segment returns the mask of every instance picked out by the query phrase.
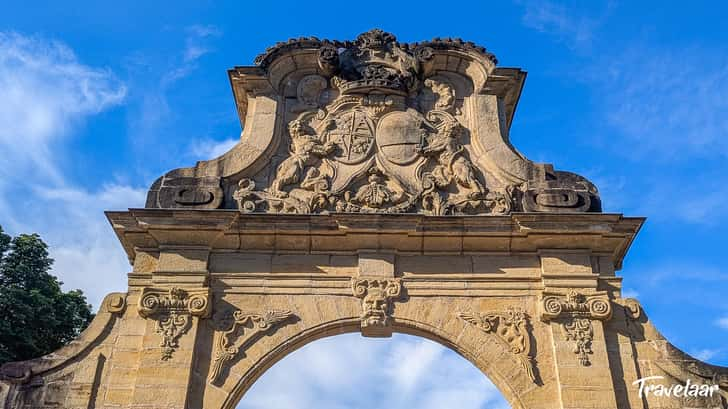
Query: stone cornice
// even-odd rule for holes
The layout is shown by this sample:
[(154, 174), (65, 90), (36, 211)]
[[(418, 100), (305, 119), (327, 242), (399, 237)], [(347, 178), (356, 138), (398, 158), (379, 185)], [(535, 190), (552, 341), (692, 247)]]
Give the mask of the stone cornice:
[(317, 215), (246, 214), (230, 210), (195, 210), (131, 209), (127, 211), (105, 212), (132, 263), (138, 250), (189, 249), (216, 251), (236, 250), (274, 253), (309, 254), (325, 253), (354, 254), (362, 250), (383, 250), (409, 254), (464, 254), (495, 253), (510, 254), (535, 252), (546, 249), (579, 249), (613, 257), (615, 269), (620, 269), (623, 257), (644, 221), (642, 217), (625, 217), (620, 214), (585, 213), (579, 214), (517, 213), (504, 216), (463, 216), (437, 217), (414, 214), (355, 214), (337, 213)]

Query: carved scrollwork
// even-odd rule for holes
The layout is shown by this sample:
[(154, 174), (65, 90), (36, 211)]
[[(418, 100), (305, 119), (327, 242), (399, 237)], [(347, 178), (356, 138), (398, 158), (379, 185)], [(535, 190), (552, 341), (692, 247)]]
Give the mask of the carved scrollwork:
[(162, 338), (160, 345), (162, 350), (161, 360), (170, 360), (173, 353), (179, 345), (177, 340), (190, 329), (192, 317), (206, 318), (210, 312), (210, 305), (209, 301), (210, 293), (209, 288), (184, 289), (173, 287), (169, 289), (144, 288), (140, 296), (138, 311), (141, 317), (154, 319), (156, 323), (156, 332), (160, 334)]
[(543, 180), (531, 180), (522, 187), (522, 204), (524, 211), (533, 212), (576, 212), (601, 211), (601, 205), (596, 187), (592, 183), (580, 176), (569, 172), (559, 171), (554, 171), (552, 166), (543, 166)]
[(638, 300), (631, 298), (627, 298), (622, 300), (622, 304), (624, 308), (625, 314), (628, 318), (632, 320), (636, 320), (640, 318), (641, 314), (641, 306)]
[(593, 339), (593, 320), (607, 320), (611, 317), (612, 311), (611, 304), (605, 291), (586, 295), (573, 290), (566, 294), (546, 292), (542, 293), (541, 308), (541, 319), (546, 322), (551, 321), (556, 321), (561, 323), (566, 339), (574, 342), (573, 352), (577, 355), (580, 363), (585, 366), (590, 365), (588, 355), (593, 353), (591, 347)]
[(423, 156), (436, 158), (437, 164), (430, 174), (438, 188), (445, 189), (451, 184), (455, 184), (457, 188), (465, 193), (453, 196), (453, 201), (459, 201), (466, 197), (471, 200), (478, 200), (483, 198), (485, 190), (482, 184), (478, 181), (474, 167), (464, 152), (464, 148), (460, 142), (460, 138), (463, 131), (462, 127), (455, 118), (445, 111), (430, 111), (426, 118), (435, 124), (437, 131), (426, 139), (426, 144), (420, 149)]
[(320, 99), (322, 92), (328, 87), (328, 81), (323, 77), (319, 75), (307, 75), (300, 80), (296, 89), (297, 101), (291, 108), (291, 112), (301, 112), (309, 110), (317, 110), (320, 106)]
[(426, 79), (423, 84), (429, 88), (437, 97), (434, 104), (434, 109), (451, 113), (455, 113), (455, 93), (452, 87), (447, 83), (431, 79)]
[(535, 364), (531, 355), (532, 351), (529, 333), (528, 332), (528, 316), (524, 311), (515, 309), (509, 309), (503, 312), (484, 313), (464, 312), (460, 312), (456, 315), (461, 319), (473, 325), (484, 332), (495, 334), (498, 340), (504, 344), (516, 358), (532, 381), (536, 381), (534, 370)]
[(189, 208), (216, 209), (222, 204), (223, 198), (223, 191), (221, 185), (221, 181), (219, 177), (163, 177), (155, 184), (158, 184), (155, 197), (158, 206), (164, 208)]
[[(601, 204), (596, 187), (583, 177), (567, 172), (554, 171), (551, 165), (533, 163), (518, 153), (508, 142), (508, 133), (525, 75), (521, 70), (494, 67), (497, 59), (483, 48), (459, 39), (438, 39), (417, 43), (400, 43), (393, 34), (376, 29), (360, 34), (356, 39), (343, 41), (304, 37), (277, 44), (254, 61), (260, 66), (253, 70), (239, 67), (229, 72), (241, 122), (251, 121), (266, 125), (243, 139), (226, 154), (210, 161), (201, 161), (193, 168), (176, 169), (155, 181), (148, 194), (146, 208), (240, 209), (244, 212), (305, 213), (335, 212), (347, 207), (352, 211), (390, 213), (404, 212), (431, 215), (500, 215), (512, 212), (601, 212)], [(408, 206), (361, 206), (346, 199), (345, 192), (353, 197), (363, 176), (376, 165), (390, 185), (400, 185), (406, 193)], [(277, 100), (281, 110), (251, 103), (259, 98)], [(477, 96), (486, 94), (499, 96), (492, 106)]]
[(126, 294), (122, 293), (111, 293), (107, 298), (106, 303), (106, 307), (109, 312), (114, 313), (119, 313), (123, 311), (126, 306)]
[(335, 144), (331, 142), (322, 142), (312, 129), (301, 120), (295, 120), (288, 124), (289, 133), (292, 141), (291, 148), (291, 155), (282, 162), (278, 167), (276, 173), (276, 177), (272, 183), (270, 188), (270, 192), (279, 197), (284, 197), (288, 195), (282, 188), (287, 185), (298, 183), (304, 185), (312, 183), (310, 178), (319, 176), (315, 171), (313, 177), (308, 169), (314, 169), (320, 163), (322, 159), (333, 153), (336, 148)]
[[(485, 52), (465, 43), (440, 40), (419, 44), (402, 44), (391, 34), (376, 29), (359, 35), (355, 41), (340, 42), (314, 39), (300, 39), (281, 48), (314, 47), (318, 54), (318, 74), (303, 73), (290, 83), (289, 93), (296, 86), (296, 100), (286, 99), (287, 111), (298, 115), (287, 123), (291, 150), (277, 167), (272, 181), (268, 182), (268, 171), (249, 179), (225, 181), (239, 184), (232, 196), (241, 212), (306, 213), (345, 212), (418, 213), (429, 215), (503, 215), (512, 211), (559, 212), (579, 212), (598, 209), (596, 188), (585, 179), (566, 172), (556, 172), (547, 164), (526, 172), (530, 178), (496, 176), (483, 159), (476, 160), (471, 155), (484, 153), (474, 150), (473, 135), (463, 124), (473, 124), (472, 118), (458, 109), (458, 104), (465, 104), (472, 93), (467, 77), (454, 72), (434, 70), (437, 49), (452, 47), (459, 50)], [(278, 53), (274, 52), (260, 61), (264, 65)]]
[(222, 376), (224, 365), (233, 359), (246, 348), (249, 342), (258, 335), (276, 327), (285, 321), (295, 316), (291, 311), (285, 310), (271, 310), (264, 313), (248, 313), (237, 310), (232, 313), (232, 322), (229, 329), (222, 332), (217, 332), (215, 340), (215, 351), (211, 371), (209, 375), (209, 382), (214, 383), (219, 382)]
[(391, 336), (391, 329), (389, 326), (389, 318), (391, 311), (391, 300), (400, 295), (402, 288), (401, 283), (399, 279), (356, 278), (352, 280), (352, 288), (354, 296), (362, 299), (361, 329), (364, 336), (377, 337), (382, 337)]
[(344, 193), (343, 198), (335, 199), (335, 210), (341, 212), (351, 212), (374, 213), (384, 212), (395, 213), (403, 212), (410, 208), (413, 204), (412, 197), (405, 192), (397, 183), (389, 180), (380, 169), (374, 166), (367, 173), (367, 181), (358, 188), (355, 193), (348, 191)]

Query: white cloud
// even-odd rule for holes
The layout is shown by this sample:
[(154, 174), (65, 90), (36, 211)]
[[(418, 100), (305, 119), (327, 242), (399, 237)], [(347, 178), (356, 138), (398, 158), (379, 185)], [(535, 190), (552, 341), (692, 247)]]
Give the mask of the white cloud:
[(392, 345), (387, 362), (390, 366), (384, 368), (388, 376), (394, 380), (403, 394), (409, 394), (419, 383), (422, 377), (432, 372), (432, 367), (435, 362), (441, 358), (440, 354), (444, 353), (444, 348), (433, 342), (417, 342), (415, 343), (396, 343)]
[(103, 210), (143, 204), (143, 191), (118, 185), (107, 185), (96, 191), (87, 191), (66, 178), (61, 165), (64, 158), (64, 139), (71, 136), (86, 119), (123, 102), (128, 88), (109, 70), (83, 64), (69, 47), (61, 42), (9, 32), (0, 32), (0, 94), (3, 98), (0, 108), (0, 157), (4, 163), (0, 170), (0, 222), (6, 230), (14, 234), (38, 232), (49, 245), (51, 255), (55, 260), (53, 271), (63, 282), (66, 289), (82, 288), (96, 309), (104, 295), (111, 291), (125, 291), (129, 265), (119, 244), (103, 214)]
[(16, 222), (8, 226), (10, 231), (17, 233), (37, 232), (48, 245), (51, 257), (55, 260), (52, 273), (64, 282), (64, 289), (82, 289), (96, 310), (104, 296), (110, 292), (127, 290), (126, 273), (130, 272), (130, 265), (124, 252), (103, 212), (107, 210), (121, 210), (126, 208), (143, 206), (146, 190), (117, 185), (103, 186), (100, 190), (91, 192), (78, 188), (56, 188), (38, 185), (33, 188), (32, 206), (21, 206), (12, 213)]
[(319, 340), (306, 346), (285, 358), (270, 369), (254, 384), (238, 405), (239, 409), (271, 409), (276, 408), (323, 409), (385, 407), (392, 409), (407, 408), (439, 409), (450, 407), (461, 409), (502, 408), (509, 407), (498, 390), (477, 368), (456, 353), (432, 341), (411, 336), (396, 334), (390, 339), (363, 338), (358, 334), (348, 334)]
[(626, 288), (622, 289), (622, 298), (637, 298), (639, 295), (639, 293), (633, 289), (629, 288)]
[(199, 60), (205, 55), (213, 52), (212, 39), (222, 35), (222, 31), (215, 26), (207, 25), (192, 25), (185, 29), (184, 47), (181, 51), (177, 50), (172, 55), (168, 57), (171, 62), (158, 67), (150, 63), (154, 58), (137, 53), (127, 61), (131, 70), (143, 72), (145, 78), (151, 74), (154, 78), (153, 82), (138, 85), (139, 94), (133, 96), (139, 101), (129, 116), (129, 139), (138, 146), (146, 148), (156, 146), (164, 136), (165, 128), (172, 125), (173, 113), (169, 106), (167, 99), (167, 91), (176, 83), (192, 74), (198, 67)]
[(717, 356), (721, 353), (721, 350), (717, 349), (700, 349), (702, 350), (692, 351), (690, 355), (691, 355), (697, 359), (703, 361), (708, 361)]
[(575, 7), (569, 8), (563, 4), (546, 1), (533, 1), (527, 0), (521, 2), (525, 9), (522, 17), (522, 21), (525, 26), (556, 37), (567, 44), (572, 48), (577, 49), (582, 49), (589, 48), (591, 44), (594, 32), (600, 23), (597, 18), (590, 17), (578, 12)]
[(728, 330), (728, 316), (720, 318), (717, 320), (716, 321), (716, 325), (720, 327), (721, 328)]
[(645, 44), (636, 44), (625, 51), (597, 59), (590, 70), (590, 80), (597, 85), (604, 114), (609, 124), (626, 137), (630, 147), (625, 154), (655, 154), (668, 159), (678, 159), (699, 156), (728, 156), (728, 116), (724, 115), (728, 108), (728, 99), (724, 98), (728, 91), (728, 58), (716, 50), (692, 48), (664, 49)]
[(222, 35), (221, 29), (211, 25), (194, 25), (187, 28), (188, 35), (186, 39), (186, 46), (183, 55), (183, 61), (187, 63), (193, 62), (213, 50), (207, 40), (211, 37), (218, 37)]
[(191, 145), (190, 151), (192, 155), (199, 160), (206, 160), (216, 158), (230, 150), (239, 140), (237, 139), (229, 139), (221, 141), (215, 141), (208, 139), (201, 139), (193, 142)]
[(54, 142), (73, 131), (86, 118), (122, 102), (126, 94), (126, 88), (109, 69), (92, 67), (81, 63), (71, 49), (61, 42), (26, 36), (12, 32), (0, 32), (0, 93), (2, 100), (0, 107), (0, 155), (6, 163), (0, 169), (0, 179), (7, 179), (22, 173), (33, 172), (60, 182), (61, 177), (52, 157)]

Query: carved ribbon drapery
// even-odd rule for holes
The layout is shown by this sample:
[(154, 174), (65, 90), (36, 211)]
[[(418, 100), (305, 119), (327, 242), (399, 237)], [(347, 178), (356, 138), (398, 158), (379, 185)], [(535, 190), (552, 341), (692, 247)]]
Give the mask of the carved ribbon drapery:
[(587, 295), (572, 290), (567, 294), (543, 292), (541, 302), (541, 319), (546, 322), (551, 321), (560, 322), (564, 331), (566, 339), (575, 342), (573, 352), (578, 355), (579, 361), (584, 366), (590, 365), (588, 354), (593, 353), (591, 347), (593, 339), (593, 327), (592, 320), (607, 320), (611, 317), (612, 311), (611, 304), (606, 292), (598, 292)]
[(511, 353), (515, 354), (516, 358), (532, 381), (536, 381), (534, 373), (534, 362), (531, 353), (532, 349), (528, 329), (528, 316), (524, 311), (516, 309), (508, 309), (503, 312), (480, 313), (470, 312), (460, 312), (456, 315), (461, 319), (473, 325), (484, 332), (495, 334), (498, 340), (508, 347)]
[(391, 329), (389, 325), (389, 316), (391, 312), (391, 300), (400, 295), (402, 286), (399, 279), (363, 278), (356, 278), (352, 280), (352, 287), (354, 296), (362, 299), (361, 329), (364, 336), (375, 337), (384, 337), (391, 336)]
[(286, 320), (294, 316), (293, 312), (286, 310), (272, 310), (261, 314), (253, 313), (246, 313), (238, 310), (233, 313), (233, 322), (231, 328), (221, 333), (216, 334), (215, 349), (212, 367), (209, 377), (210, 382), (214, 383), (219, 381), (221, 377), (224, 365), (235, 357), (246, 345), (253, 337), (276, 326)]
[(178, 339), (191, 327), (191, 316), (206, 318), (210, 312), (210, 288), (183, 289), (174, 287), (168, 289), (152, 288), (144, 288), (141, 293), (138, 312), (144, 318), (150, 318), (156, 320), (156, 332), (163, 336), (160, 345), (162, 349), (161, 360), (167, 360), (171, 358), (173, 353), (178, 346)]

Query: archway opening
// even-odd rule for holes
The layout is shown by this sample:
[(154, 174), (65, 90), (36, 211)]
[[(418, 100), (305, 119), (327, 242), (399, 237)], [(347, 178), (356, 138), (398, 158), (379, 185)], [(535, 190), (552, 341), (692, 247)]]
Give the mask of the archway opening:
[(510, 407), (501, 393), (485, 375), (470, 362), (452, 350), (438, 343), (421, 337), (395, 333), (392, 338), (365, 338), (355, 332), (316, 340), (291, 353), (265, 372), (244, 395), (236, 407), (238, 409), (274, 409), (285, 408), (308, 409), (331, 409), (385, 407), (392, 409), (439, 409), (446, 408), (469, 409), (505, 409)]

